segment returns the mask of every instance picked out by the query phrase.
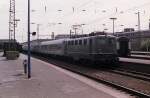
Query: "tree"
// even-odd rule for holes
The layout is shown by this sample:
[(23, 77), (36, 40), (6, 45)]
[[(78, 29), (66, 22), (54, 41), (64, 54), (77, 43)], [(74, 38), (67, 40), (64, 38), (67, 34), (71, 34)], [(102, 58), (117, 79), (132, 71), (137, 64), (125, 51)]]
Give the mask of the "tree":
[(140, 47), (142, 51), (150, 51), (150, 39), (143, 41), (141, 47)]

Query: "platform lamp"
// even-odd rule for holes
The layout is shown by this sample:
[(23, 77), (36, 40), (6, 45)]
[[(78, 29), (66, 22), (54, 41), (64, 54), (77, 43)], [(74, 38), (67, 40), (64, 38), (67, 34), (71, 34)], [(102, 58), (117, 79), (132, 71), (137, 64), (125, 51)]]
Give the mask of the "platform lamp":
[(113, 22), (113, 36), (115, 32), (114, 29), (114, 21), (118, 18), (112, 17), (114, 18), (110, 18)]
[(149, 31), (150, 29), (150, 18), (149, 20)]

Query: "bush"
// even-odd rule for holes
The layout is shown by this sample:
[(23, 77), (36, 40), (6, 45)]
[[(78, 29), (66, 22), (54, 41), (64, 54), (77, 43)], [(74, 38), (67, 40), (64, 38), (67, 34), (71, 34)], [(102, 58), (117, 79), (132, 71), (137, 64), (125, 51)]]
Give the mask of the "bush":
[(14, 60), (18, 58), (19, 56), (19, 52), (17, 51), (6, 51), (6, 58), (9, 60)]

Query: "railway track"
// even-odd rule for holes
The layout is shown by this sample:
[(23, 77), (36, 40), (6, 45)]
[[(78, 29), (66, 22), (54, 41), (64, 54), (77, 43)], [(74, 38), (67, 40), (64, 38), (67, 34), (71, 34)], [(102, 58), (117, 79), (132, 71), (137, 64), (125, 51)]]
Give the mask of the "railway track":
[[(132, 71), (132, 73), (134, 72), (135, 74), (140, 74), (141, 73), (141, 75), (149, 76), (148, 74), (150, 74), (150, 66), (149, 63), (146, 63), (144, 64), (141, 62), (139, 63), (139, 62), (129, 62), (128, 61), (126, 62), (126, 61), (120, 61), (119, 66), (121, 68), (129, 72), (130, 71), (131, 72)], [(147, 75), (146, 75), (147, 74)]]
[(140, 55), (150, 55), (150, 52), (146, 52), (138, 51), (131, 51), (131, 54)]
[(118, 70), (111, 70), (108, 72), (117, 73), (118, 74), (127, 76), (132, 77), (138, 79), (139, 79), (150, 82), (150, 75), (149, 74), (145, 74), (138, 72), (137, 73), (135, 72), (124, 70), (120, 70), (116, 69)]
[[(110, 86), (115, 87), (115, 88), (120, 90), (125, 91), (135, 96), (138, 96), (140, 98), (150, 98), (150, 88), (145, 88), (147, 89), (141, 88), (143, 89), (134, 87), (132, 86), (134, 85), (125, 85), (130, 83), (135, 85), (136, 83), (137, 82), (132, 83), (127, 80), (129, 80), (140, 81), (139, 83), (143, 84), (143, 86), (148, 87), (150, 87), (149, 76), (149, 75), (145, 73), (131, 72), (130, 70), (130, 72), (126, 70), (126, 72), (124, 69), (114, 70), (107, 70), (99, 68), (92, 68), (88, 66), (89, 67), (81, 66), (77, 66), (76, 64), (72, 64), (61, 61), (50, 59), (52, 60), (42, 57), (42, 61), (43, 60), (47, 62), (51, 63), (55, 65), (71, 71), (78, 74), (85, 76), (98, 82), (103, 83)], [(115, 80), (111, 80), (110, 76), (111, 77), (115, 78), (113, 79)], [(122, 81), (122, 84), (120, 81), (119, 82), (117, 81), (120, 80)], [(125, 78), (122, 80), (121, 79), (121, 78)], [(40, 58), (41, 60), (41, 57)], [(137, 84), (138, 86), (138, 83)]]

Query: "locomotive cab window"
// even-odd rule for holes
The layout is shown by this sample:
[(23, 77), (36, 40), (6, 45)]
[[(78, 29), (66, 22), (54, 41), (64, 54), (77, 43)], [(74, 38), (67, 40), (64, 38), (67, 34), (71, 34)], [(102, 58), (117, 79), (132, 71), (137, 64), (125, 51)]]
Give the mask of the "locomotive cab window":
[(102, 44), (102, 45), (106, 44), (106, 39), (104, 38), (98, 38), (98, 44)]

